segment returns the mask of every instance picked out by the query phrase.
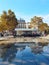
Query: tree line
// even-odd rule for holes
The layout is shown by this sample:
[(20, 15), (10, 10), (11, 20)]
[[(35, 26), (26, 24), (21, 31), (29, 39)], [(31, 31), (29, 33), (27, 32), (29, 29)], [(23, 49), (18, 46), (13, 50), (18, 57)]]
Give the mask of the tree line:
[(0, 17), (0, 31), (9, 30), (14, 30), (15, 28), (18, 24), (17, 19), (14, 12), (12, 10), (8, 10), (8, 12), (4, 11), (3, 12)]
[(34, 24), (35, 27), (35, 25), (38, 26), (38, 30), (42, 32), (43, 31), (45, 31), (49, 33), (49, 28), (48, 24), (43, 22), (43, 18), (42, 17), (34, 16), (35, 17), (31, 18), (31, 22), (30, 23), (29, 28), (32, 28)]
[[(15, 13), (11, 10), (6, 11), (8, 12), (4, 11), (3, 12), (0, 16), (0, 31), (10, 30), (14, 30), (18, 24), (18, 23)], [(29, 28), (33, 28), (33, 24), (34, 26), (37, 25), (38, 27), (38, 28), (41, 32), (47, 30), (45, 31), (49, 31), (49, 27), (48, 24), (43, 22), (43, 18), (41, 17), (35, 16), (32, 18), (31, 19), (30, 23)]]

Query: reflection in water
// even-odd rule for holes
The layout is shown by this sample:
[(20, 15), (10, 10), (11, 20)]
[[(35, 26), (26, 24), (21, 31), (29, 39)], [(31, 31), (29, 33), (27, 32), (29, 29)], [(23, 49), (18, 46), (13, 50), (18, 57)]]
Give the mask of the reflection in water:
[(11, 65), (9, 64), (14, 65), (49, 65), (49, 53), (47, 51), (49, 50), (49, 46), (47, 46), (43, 47), (43, 52), (40, 54), (36, 53), (38, 54), (33, 53), (31, 48), (28, 46), (24, 47), (26, 46), (20, 46), (22, 47), (18, 46), (17, 46), (13, 44), (12, 46), (8, 47), (1, 47), (0, 50), (0, 65)]
[(13, 46), (9, 48), (5, 48), (1, 49), (2, 51), (1, 53), (0, 51), (0, 55), (4, 62), (5, 61), (9, 61), (10, 62), (15, 58), (17, 50), (14, 46)]
[(43, 48), (43, 52), (48, 53), (49, 53), (49, 43), (48, 46), (44, 46)]

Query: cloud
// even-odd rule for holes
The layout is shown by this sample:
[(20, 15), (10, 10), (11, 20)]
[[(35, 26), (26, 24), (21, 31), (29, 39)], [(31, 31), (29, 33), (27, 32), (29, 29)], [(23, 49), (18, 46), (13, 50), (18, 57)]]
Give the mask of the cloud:
[(39, 16), (43, 18), (43, 22), (47, 23), (49, 26), (49, 14), (45, 15), (37, 15), (35, 16)]
[(30, 22), (31, 18), (33, 18), (35, 16), (39, 16), (43, 18), (43, 22), (47, 23), (49, 26), (49, 14), (45, 15), (40, 15), (36, 14), (32, 15), (27, 15), (20, 13), (17, 12), (16, 15), (17, 19), (23, 18), (21, 19), (23, 19), (27, 22)]
[(48, 23), (49, 26), (49, 14), (44, 16), (43, 17), (44, 22)]
[(30, 22), (30, 19), (34, 16), (28, 15), (27, 15), (20, 13), (16, 12), (16, 16), (18, 19), (22, 18), (23, 19), (27, 22)]
[(35, 16), (39, 16), (43, 18), (43, 22), (47, 23), (49, 26), (49, 14), (45, 15), (37, 15)]

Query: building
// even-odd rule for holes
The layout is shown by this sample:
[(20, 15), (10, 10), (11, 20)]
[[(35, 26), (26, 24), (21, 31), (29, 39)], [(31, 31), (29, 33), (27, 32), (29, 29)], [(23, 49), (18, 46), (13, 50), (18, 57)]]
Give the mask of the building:
[(18, 24), (17, 28), (26, 28), (26, 24), (25, 20), (21, 19), (19, 21), (18, 19)]
[(18, 25), (17, 25), (16, 29), (18, 29), (17, 31), (17, 35), (20, 35), (24, 32), (20, 30), (19, 29), (25, 29), (26, 28), (26, 24), (25, 20), (24, 20), (20, 18), (21, 19), (16, 21), (18, 21)]
[(17, 34), (17, 35), (28, 34), (32, 34), (30, 33), (34, 34), (33, 33), (38, 31), (38, 27), (37, 24), (32, 24), (31, 26), (33, 27), (29, 28), (30, 24), (30, 22), (27, 22), (26, 24), (25, 20), (21, 19), (19, 20), (18, 21), (18, 25), (15, 30), (16, 30)]
[(38, 25), (34, 23), (30, 24), (30, 22), (28, 22), (28, 28), (30, 29), (34, 29), (38, 30)]

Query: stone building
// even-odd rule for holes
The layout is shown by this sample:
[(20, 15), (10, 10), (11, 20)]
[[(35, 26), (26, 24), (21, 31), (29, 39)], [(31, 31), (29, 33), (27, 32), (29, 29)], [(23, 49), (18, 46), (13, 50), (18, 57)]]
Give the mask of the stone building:
[(26, 24), (25, 20), (21, 19), (19, 21), (18, 19), (18, 24), (17, 28), (26, 28)]

